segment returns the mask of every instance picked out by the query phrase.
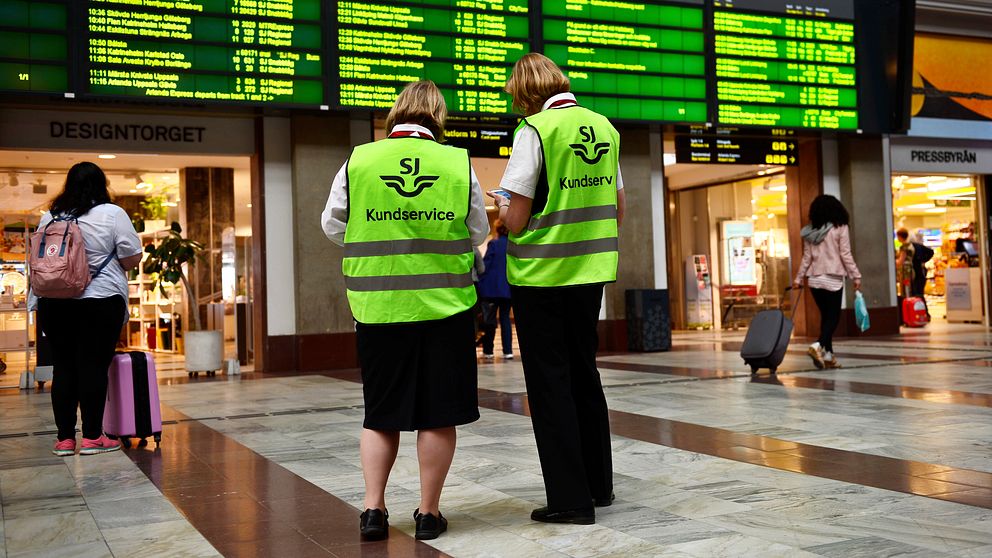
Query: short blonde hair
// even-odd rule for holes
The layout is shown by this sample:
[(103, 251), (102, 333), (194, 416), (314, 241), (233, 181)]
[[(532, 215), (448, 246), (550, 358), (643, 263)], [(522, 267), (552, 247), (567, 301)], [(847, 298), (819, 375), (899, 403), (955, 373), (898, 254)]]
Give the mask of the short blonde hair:
[(570, 83), (568, 79), (554, 62), (542, 54), (536, 53), (528, 53), (519, 59), (514, 66), (510, 79), (506, 82), (505, 91), (513, 97), (513, 107), (528, 116), (540, 112), (545, 101), (554, 95), (570, 91)]
[(388, 114), (385, 125), (388, 134), (396, 124), (403, 124), (407, 123), (420, 125), (430, 130), (438, 141), (443, 140), (445, 122), (447, 118), (447, 112), (446, 103), (442, 94), (435, 84), (429, 80), (422, 80), (408, 84), (398, 96), (394, 105)]

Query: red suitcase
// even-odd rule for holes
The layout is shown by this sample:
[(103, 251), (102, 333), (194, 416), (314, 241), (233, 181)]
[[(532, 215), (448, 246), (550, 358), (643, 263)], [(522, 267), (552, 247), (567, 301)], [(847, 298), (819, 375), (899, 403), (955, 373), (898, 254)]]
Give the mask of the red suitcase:
[(923, 327), (929, 323), (929, 319), (925, 302), (921, 297), (909, 297), (902, 300), (902, 304), (903, 322), (910, 327)]
[(130, 438), (140, 438), (142, 445), (147, 437), (154, 437), (157, 446), (161, 439), (162, 422), (156, 370), (153, 356), (148, 353), (135, 351), (126, 353), (116, 353), (109, 370), (108, 391), (103, 423), (105, 433), (112, 438), (120, 438), (124, 447), (130, 447)]

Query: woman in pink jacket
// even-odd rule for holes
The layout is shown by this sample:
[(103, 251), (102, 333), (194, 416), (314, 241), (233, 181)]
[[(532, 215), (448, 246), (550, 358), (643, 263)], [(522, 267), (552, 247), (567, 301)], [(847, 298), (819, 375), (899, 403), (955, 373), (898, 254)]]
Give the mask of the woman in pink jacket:
[(848, 211), (837, 198), (829, 195), (820, 195), (811, 203), (809, 211), (809, 223), (800, 230), (804, 245), (802, 261), (794, 286), (800, 288), (805, 278), (821, 315), (820, 335), (817, 341), (810, 345), (808, 352), (817, 368), (840, 368), (833, 351), (832, 338), (840, 319), (843, 290), (845, 278), (851, 278), (855, 290), (861, 290), (861, 274), (852, 256), (850, 242)]

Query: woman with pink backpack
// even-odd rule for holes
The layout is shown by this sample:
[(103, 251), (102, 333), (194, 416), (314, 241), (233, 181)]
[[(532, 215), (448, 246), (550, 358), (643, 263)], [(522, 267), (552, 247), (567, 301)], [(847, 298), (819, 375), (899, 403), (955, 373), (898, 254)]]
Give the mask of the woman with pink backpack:
[(80, 455), (89, 455), (119, 450), (121, 443), (107, 438), (102, 431), (104, 408), (107, 396), (108, 372), (122, 327), (128, 318), (128, 289), (126, 271), (136, 267), (142, 258), (141, 242), (126, 212), (112, 203), (105, 174), (96, 164), (81, 161), (69, 170), (63, 191), (52, 201), (49, 212), (42, 217), (37, 232), (32, 235), (30, 250), (32, 307), (37, 309), (39, 327), (51, 343), (54, 363), (52, 402), (58, 433), (53, 454), (70, 457), (76, 450), (75, 432), (78, 407), (82, 416), (82, 439)]

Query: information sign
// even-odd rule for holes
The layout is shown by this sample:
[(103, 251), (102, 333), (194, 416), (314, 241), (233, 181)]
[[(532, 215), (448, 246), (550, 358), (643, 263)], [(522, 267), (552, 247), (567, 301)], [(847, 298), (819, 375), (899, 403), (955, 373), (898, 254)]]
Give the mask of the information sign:
[(735, 164), (756, 165), (763, 164), (772, 165), (793, 166), (797, 164), (798, 157), (797, 153), (798, 145), (797, 141), (788, 139), (741, 137), (729, 135), (680, 135), (675, 137), (676, 161), (680, 163), (709, 164)]
[(781, 0), (714, 0), (712, 48), (714, 56), (716, 119), (721, 124), (855, 130), (859, 127), (854, 11), (853, 0), (808, 0), (804, 2)]
[(68, 28), (68, 6), (64, 1), (26, 0), (5, 0), (0, 3), (0, 91), (21, 91), (62, 93), (69, 91), (68, 75), (69, 53), (67, 32)]
[(84, 3), (86, 20), (84, 73), (86, 93), (93, 95), (132, 96), (180, 100), (319, 105), (324, 102), (322, 0), (188, 0), (180, 2), (156, 0), (90, 0)]
[(579, 95), (582, 104), (611, 118), (676, 122), (707, 122), (708, 118), (703, 0), (663, 1), (650, 0), (601, 2), (594, 0), (543, 0), (541, 13), (544, 53), (562, 67), (571, 82), (571, 89)]
[(502, 90), (516, 60), (531, 50), (527, 0), (419, 0), (415, 1), (337, 0), (336, 5), (336, 56), (337, 106), (345, 107), (390, 108), (406, 83), (421, 79), (430, 79), (440, 86), (450, 112), (505, 115), (512, 112), (510, 96)]

